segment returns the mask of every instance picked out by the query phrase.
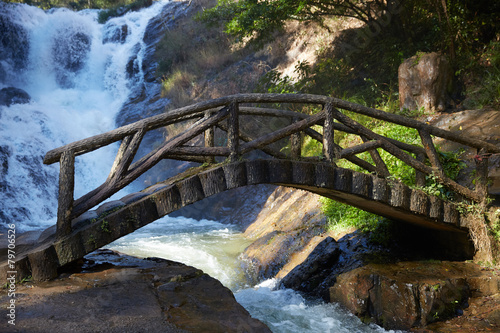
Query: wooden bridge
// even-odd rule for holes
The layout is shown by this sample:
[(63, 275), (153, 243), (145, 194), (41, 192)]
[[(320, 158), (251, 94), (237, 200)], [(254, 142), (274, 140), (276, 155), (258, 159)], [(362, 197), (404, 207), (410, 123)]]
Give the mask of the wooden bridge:
[[(487, 158), (476, 158), (476, 174), (478, 178), (475, 189), (464, 187), (446, 176), (432, 137), (454, 141), (477, 150), (477, 156), (500, 152), (500, 148), (486, 142), (437, 128), (415, 120), (330, 97), (300, 94), (240, 94), (212, 100), (181, 108), (127, 125), (103, 134), (69, 144), (48, 152), (44, 160), (45, 165), (60, 162), (59, 203), (56, 225), (46, 230), (16, 256), (17, 280), (29, 275), (36, 279), (47, 279), (57, 275), (57, 268), (67, 264), (182, 207), (224, 191), (253, 184), (276, 184), (310, 191), (392, 219), (443, 231), (454, 236), (467, 236), (467, 230), (455, 205), (405, 185), (392, 177), (378, 150), (384, 150), (404, 163), (415, 169), (417, 186), (425, 186), (425, 176), (431, 175), (461, 199), (478, 202), (484, 201), (487, 196)], [(74, 199), (75, 157), (119, 141), (121, 143), (109, 176), (103, 184), (80, 198)], [(136, 193), (129, 194), (121, 199), (101, 204), (107, 199), (128, 185), (163, 159), (173, 159), (198, 162), (203, 164)], [(412, 145), (379, 135), (352, 119), (343, 110), (416, 129), (421, 137), (421, 145)], [(189, 128), (164, 142), (145, 156), (135, 157), (146, 132), (186, 121), (193, 122)], [(285, 120), (269, 133), (257, 135), (245, 132), (243, 127), (260, 117)], [(306, 135), (322, 144), (322, 156), (307, 156), (300, 150)], [(360, 136), (359, 144), (342, 148), (334, 141), (337, 131)], [(337, 166), (343, 158), (366, 171), (359, 172)], [(290, 109), (316, 108), (319, 112), (312, 114), (291, 111)], [(215, 145), (216, 132), (224, 135), (223, 145)], [(372, 164), (357, 156), (364, 152), (370, 153)], [(0, 266), (1, 275), (11, 270), (5, 261)], [(252, 151), (261, 151), (258, 159), (251, 159)], [(284, 140), (289, 140), (287, 153), (283, 153)], [(192, 145), (195, 140), (203, 145)]]

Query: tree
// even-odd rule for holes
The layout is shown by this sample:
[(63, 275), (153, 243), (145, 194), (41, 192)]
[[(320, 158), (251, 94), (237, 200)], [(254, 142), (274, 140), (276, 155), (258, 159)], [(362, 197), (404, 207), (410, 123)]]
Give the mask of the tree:
[(356, 18), (368, 24), (378, 19), (389, 12), (396, 13), (399, 9), (399, 0), (258, 0), (243, 0), (239, 1), (219, 0), (217, 6), (204, 12), (201, 16), (202, 21), (213, 24), (225, 24), (226, 32), (237, 37), (251, 37), (256, 41), (270, 36), (272, 32), (283, 27), (287, 20), (312, 21), (321, 22), (326, 17), (339, 16)]

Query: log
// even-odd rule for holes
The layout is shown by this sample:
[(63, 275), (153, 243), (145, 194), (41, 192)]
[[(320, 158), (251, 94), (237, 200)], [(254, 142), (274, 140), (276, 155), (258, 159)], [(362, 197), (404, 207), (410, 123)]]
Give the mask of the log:
[(237, 103), (300, 103), (325, 104), (331, 97), (306, 94), (236, 94), (198, 103), (170, 111), (166, 113), (144, 119), (139, 121), (93, 137), (74, 142), (69, 144), (52, 150), (47, 153), (44, 159), (44, 164), (51, 164), (59, 161), (61, 153), (67, 150), (73, 150), (76, 156), (92, 151), (120, 140), (134, 133), (139, 129), (144, 127), (147, 131), (159, 128), (179, 121), (179, 118), (192, 116), (200, 112), (203, 117), (203, 111), (227, 105), (234, 102)]
[[(345, 159), (346, 159), (352, 163), (359, 166), (364, 169), (370, 172), (376, 172), (376, 168), (371, 164), (355, 156), (346, 156)], [(304, 131), (307, 135), (311, 136), (314, 139), (321, 143), (323, 142), (323, 137), (321, 134), (314, 130), (310, 128), (306, 128)], [(337, 145), (338, 149), (342, 151), (341, 147)], [(345, 125), (342, 126), (346, 127)]]
[(74, 175), (75, 171), (74, 167), (75, 161), (75, 157), (72, 151), (66, 151), (61, 154), (60, 164), (59, 187), (58, 206), (56, 236), (59, 239), (71, 233), (71, 219), (74, 201)]
[(214, 125), (228, 116), (229, 112), (229, 108), (223, 108), (216, 114), (196, 124), (196, 126), (168, 141), (162, 146), (157, 148), (153, 153), (146, 156), (131, 166), (129, 172), (121, 178), (110, 182), (106, 182), (97, 189), (86, 195), (78, 199), (75, 203), (73, 214), (74, 218), (103, 201), (129, 184), (155, 165), (162, 159), (170, 153), (171, 149), (175, 148), (187, 142), (198, 135), (202, 133), (208, 128)]
[(140, 145), (146, 129), (142, 128), (132, 136), (129, 136), (123, 139), (122, 143), (119, 149), (110, 173), (108, 177), (108, 182), (117, 177), (121, 178), (128, 169), (134, 158)]
[[(214, 147), (215, 145), (215, 129), (213, 126), (206, 129), (204, 137), (205, 147)], [(206, 159), (206, 163), (212, 164), (215, 163), (215, 158), (216, 157), (208, 155)], [(209, 118), (211, 115), (210, 111), (205, 114), (205, 118)]]
[[(287, 157), (286, 155), (269, 147), (265, 146), (259, 149), (263, 151), (263, 152), (273, 157), (280, 159), (286, 159)], [(239, 137), (242, 140), (246, 142), (250, 142), (254, 140), (252, 137), (247, 135), (240, 130)], [(228, 131), (228, 127), (223, 123), (222, 122), (218, 124), (217, 123), (217, 127), (226, 132)]]
[(324, 111), (325, 113), (324, 131), (323, 138), (323, 152), (327, 161), (333, 163), (340, 158), (340, 151), (335, 144), (334, 139), (334, 124), (333, 107), (331, 104), (327, 104)]
[[(387, 166), (376, 149), (371, 149), (373, 150), (369, 150), (370, 155), (375, 164), (377, 170), (377, 174), (385, 178), (390, 176), (390, 173), (387, 167)], [(362, 136), (361, 137), (363, 141), (363, 142), (367, 142), (368, 140), (366, 137)]]
[(476, 173), (477, 177), (475, 187), (476, 193), (483, 199), (482, 201), (484, 202), (488, 195), (488, 156), (485, 156), (485, 149), (477, 149), (477, 155), (475, 158), (476, 169)]
[[(291, 158), (295, 160), (296, 160), (300, 159), (301, 155), (302, 140), (302, 136), (301, 132), (296, 132), (291, 135), (290, 139), (291, 151)], [(292, 120), (293, 124), (294, 123), (300, 120), (296, 117), (292, 118)]]
[(232, 102), (229, 108), (229, 113), (228, 130), (227, 135), (228, 133), (228, 147), (230, 151), (229, 160), (230, 162), (234, 162), (238, 160), (240, 156), (239, 141), (239, 125), (238, 104)]
[(315, 124), (324, 118), (324, 111), (319, 113), (308, 118), (273, 132), (262, 136), (250, 142), (246, 143), (241, 146), (241, 153), (243, 154), (250, 151), (255, 149), (259, 149), (264, 146), (279, 140), (288, 136), (295, 132), (300, 131)]
[[(425, 187), (426, 185), (426, 174), (418, 170), (416, 170), (416, 175), (415, 173), (416, 180), (415, 178), (415, 183), (417, 187)], [(417, 154), (416, 157), (417, 161), (424, 163), (426, 159), (426, 155), (422, 153), (421, 154)]]
[(432, 166), (435, 170), (435, 173), (440, 175), (444, 175), (444, 173), (443, 168), (439, 159), (439, 157), (430, 135), (426, 130), (418, 130), (423, 145), (430, 162)]
[[(413, 158), (391, 143), (382, 136), (375, 133), (356, 122), (343, 114), (337, 110), (334, 110), (336, 119), (367, 137), (374, 140), (379, 140), (382, 144), (382, 148), (408, 165), (419, 171), (429, 175), (433, 173), (433, 169)], [(437, 175), (438, 181), (457, 193), (477, 202), (481, 201), (480, 197), (474, 192), (469, 189), (462, 186), (445, 176)]]
[(301, 103), (325, 105), (332, 102), (334, 106), (382, 120), (417, 129), (424, 129), (432, 135), (437, 136), (476, 148), (485, 148), (487, 152), (500, 153), (500, 148), (483, 141), (465, 137), (461, 135), (434, 127), (416, 120), (370, 108), (335, 98), (308, 94), (238, 94), (198, 103), (145, 119), (93, 137), (78, 141), (69, 144), (52, 150), (47, 153), (44, 159), (44, 164), (51, 164), (59, 161), (62, 151), (73, 150), (76, 156), (92, 151), (109, 144), (118, 141), (144, 127), (147, 131), (178, 122), (181, 117), (189, 117), (207, 110), (226, 105), (233, 102), (238, 103)]
[(343, 149), (340, 154), (340, 158), (344, 158), (352, 156), (361, 153), (381, 147), (382, 143), (379, 141), (368, 141), (364, 143), (359, 145), (358, 145), (346, 148)]
[(404, 126), (428, 132), (429, 134), (453, 141), (475, 148), (484, 148), (488, 152), (492, 152), (500, 153), (500, 147), (486, 142), (468, 137), (449, 131), (444, 130), (422, 122), (413, 119), (398, 115), (367, 107), (332, 97), (331, 102), (334, 106), (361, 114), (369, 116), (376, 119), (387, 121)]
[(168, 156), (175, 155), (184, 155), (205, 156), (230, 156), (230, 149), (227, 147), (208, 147), (186, 146), (182, 146), (180, 147), (172, 148), (169, 152)]

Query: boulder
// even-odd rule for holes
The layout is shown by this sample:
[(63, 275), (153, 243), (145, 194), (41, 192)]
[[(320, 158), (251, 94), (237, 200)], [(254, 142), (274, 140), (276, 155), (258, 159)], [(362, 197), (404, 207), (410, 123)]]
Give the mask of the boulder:
[(25, 104), (30, 102), (31, 100), (31, 96), (25, 91), (21, 89), (13, 87), (8, 87), (0, 90), (0, 106), (9, 106), (13, 104)]
[[(340, 303), (353, 313), (367, 322), (374, 322), (388, 329), (397, 329), (408, 330), (414, 327), (423, 327), (433, 322), (445, 320), (463, 313), (463, 309), (468, 306), (469, 297), (482, 291), (497, 293), (500, 281), (494, 272), (483, 271), (477, 264), (458, 262), (435, 262), (402, 262), (390, 265), (370, 264), (338, 276), (336, 282), (330, 289), (330, 301)], [(481, 285), (483, 281), (488, 281), (487, 288)]]
[(420, 53), (404, 61), (400, 66), (398, 71), (399, 81), (399, 87), (400, 109), (414, 110), (422, 108), (428, 111), (444, 111), (449, 101), (448, 93), (452, 80), (452, 71), (449, 63), (446, 57), (438, 53)]

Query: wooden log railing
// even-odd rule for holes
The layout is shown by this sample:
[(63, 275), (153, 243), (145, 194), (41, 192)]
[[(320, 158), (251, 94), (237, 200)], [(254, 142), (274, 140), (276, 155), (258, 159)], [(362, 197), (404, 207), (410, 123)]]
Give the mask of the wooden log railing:
[[(199, 103), (142, 120), (93, 137), (74, 142), (48, 152), (43, 160), (45, 164), (60, 163), (59, 198), (57, 220), (57, 237), (63, 237), (71, 233), (71, 220), (105, 200), (132, 182), (163, 159), (174, 159), (207, 163), (215, 163), (217, 157), (225, 157), (234, 162), (253, 150), (259, 150), (277, 159), (308, 159), (301, 154), (302, 138), (306, 134), (323, 145), (323, 157), (321, 161), (334, 164), (342, 158), (384, 178), (390, 177), (389, 169), (376, 149), (383, 149), (416, 170), (416, 184), (421, 185), (427, 175), (433, 175), (443, 184), (465, 198), (480, 202), (487, 194), (487, 159), (477, 159), (477, 174), (481, 177), (474, 191), (457, 183), (445, 175), (436, 149), (432, 140), (432, 135), (477, 149), (479, 156), (490, 153), (500, 153), (500, 149), (494, 145), (477, 139), (469, 138), (412, 119), (330, 97), (304, 94), (239, 94)], [(122, 141), (108, 177), (102, 185), (74, 201), (75, 157), (119, 141)], [(420, 135), (422, 147), (412, 145), (379, 135), (345, 115), (339, 109), (350, 111), (377, 119), (416, 129)], [(188, 120), (196, 121), (183, 132), (167, 140), (163, 144), (133, 163), (145, 134), (149, 131)], [(286, 118), (290, 120), (290, 124), (267, 134), (255, 137), (240, 128), (242, 116), (256, 116)], [(323, 110), (313, 115), (268, 107), (257, 107), (245, 104), (260, 105), (277, 103), (290, 103), (311, 104), (321, 106)], [(342, 148), (334, 141), (336, 131), (359, 135), (363, 143), (355, 146)], [(272, 143), (290, 137), (290, 155), (272, 148)], [(227, 134), (227, 144), (223, 147), (215, 145), (215, 127)], [(204, 147), (186, 146), (185, 144), (200, 135), (204, 135)], [(372, 158), (374, 165), (356, 156), (368, 151)], [(312, 127), (316, 125), (323, 126), (323, 135)]]

